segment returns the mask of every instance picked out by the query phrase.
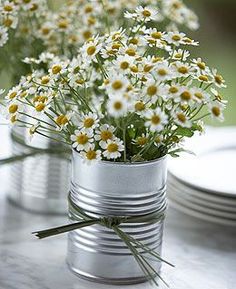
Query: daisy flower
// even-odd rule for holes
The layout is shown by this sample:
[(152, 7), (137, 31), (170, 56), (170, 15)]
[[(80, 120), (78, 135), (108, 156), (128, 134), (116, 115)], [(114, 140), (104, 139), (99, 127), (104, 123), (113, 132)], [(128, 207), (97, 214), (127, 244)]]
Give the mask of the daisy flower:
[(126, 99), (122, 96), (114, 96), (108, 100), (107, 106), (107, 110), (108, 114), (109, 114), (114, 117), (120, 117), (125, 116), (128, 110), (128, 103), (127, 99)]
[(193, 69), (189, 63), (186, 63), (179, 61), (175, 62), (170, 66), (173, 68), (173, 75), (176, 77), (187, 77), (193, 73)]
[(217, 101), (210, 103), (209, 106), (209, 110), (211, 114), (212, 118), (217, 119), (221, 121), (223, 121), (224, 120), (223, 111), (225, 109), (225, 105), (224, 104)]
[(212, 72), (213, 77), (214, 81), (214, 83), (217, 87), (222, 88), (226, 88), (225, 81), (222, 75), (220, 75), (217, 71), (217, 69), (213, 69)]
[(151, 110), (151, 109), (146, 112), (144, 116), (145, 116), (146, 119), (145, 126), (150, 128), (150, 131), (154, 132), (158, 132), (162, 130), (164, 127), (164, 126), (168, 121), (168, 116), (159, 108), (155, 108), (157, 109)]
[(120, 95), (127, 91), (128, 88), (130, 84), (127, 78), (124, 76), (120, 74), (118, 74), (114, 72), (112, 72), (110, 77), (108, 79), (108, 83), (106, 87), (105, 87), (109, 96), (113, 97), (114, 96)]
[(84, 130), (90, 129), (88, 130), (93, 129), (94, 129), (99, 126), (98, 125), (99, 120), (97, 114), (90, 112), (87, 114), (82, 115), (78, 124), (78, 128), (81, 129), (86, 129)]
[(155, 65), (155, 70), (157, 74), (157, 79), (160, 81), (170, 80), (171, 79), (173, 74), (172, 72), (173, 70), (169, 67), (169, 63), (166, 61), (162, 61), (164, 62), (158, 62), (156, 66)]
[(158, 20), (158, 12), (155, 8), (151, 7), (144, 7), (140, 6), (136, 8), (135, 12), (137, 16), (137, 20), (140, 22), (146, 22)]
[(165, 40), (170, 44), (172, 44), (178, 47), (179, 46), (183, 43), (183, 40), (185, 36), (185, 33), (177, 32), (168, 32), (164, 37)]
[(170, 51), (170, 53), (172, 56), (173, 54), (172, 59), (180, 61), (186, 61), (189, 56), (190, 56), (190, 52), (186, 50), (178, 49), (179, 50)]
[(19, 85), (15, 87), (12, 88), (12, 90), (11, 88), (7, 94), (6, 99), (11, 100), (16, 99), (21, 95), (22, 91), (21, 86)]
[(121, 157), (121, 152), (125, 150), (124, 149), (123, 141), (117, 138), (116, 138), (112, 140), (108, 140), (106, 144), (103, 148), (105, 151), (103, 152), (103, 156), (107, 158), (108, 160), (111, 159), (116, 159), (120, 157)]
[(144, 147), (148, 142), (149, 138), (149, 134), (148, 133), (144, 134), (146, 133), (142, 133), (142, 135), (136, 138), (138, 139), (135, 140), (135, 144), (141, 147)]
[(93, 141), (93, 131), (91, 130), (85, 130), (87, 131), (81, 130), (75, 130), (74, 135), (71, 135), (70, 140), (71, 138), (72, 143), (72, 147), (76, 149), (78, 151), (86, 150), (90, 148), (90, 146)]
[(108, 140), (112, 140), (114, 139), (114, 135), (115, 129), (113, 126), (107, 124), (103, 124), (95, 131), (95, 135), (94, 137), (96, 141), (99, 141), (99, 146), (103, 148), (106, 147), (106, 144)]
[(131, 57), (127, 55), (119, 55), (115, 61), (114, 60), (114, 65), (117, 66), (118, 70), (123, 73), (128, 73), (130, 69), (131, 66), (133, 65), (134, 61), (133, 57)]
[(151, 101), (151, 103), (155, 103), (157, 100), (159, 95), (160, 89), (159, 91), (159, 86), (154, 79), (151, 79), (146, 82), (148, 83), (145, 83), (144, 92), (143, 91), (145, 98), (148, 100), (146, 101)]
[(192, 125), (191, 121), (188, 118), (185, 113), (181, 110), (177, 110), (177, 111), (173, 113), (173, 117), (176, 124), (182, 127), (190, 128)]
[(93, 164), (98, 161), (101, 161), (102, 157), (101, 154), (101, 150), (97, 150), (96, 151), (95, 146), (94, 144), (90, 144), (85, 150), (85, 151), (80, 152), (81, 156), (82, 156), (85, 163), (89, 165)]
[(81, 51), (83, 55), (85, 60), (89, 63), (92, 61), (93, 61), (97, 62), (96, 57), (97, 53), (98, 54), (102, 47), (102, 44), (99, 44), (98, 40), (96, 38), (92, 40), (85, 43), (81, 49)]

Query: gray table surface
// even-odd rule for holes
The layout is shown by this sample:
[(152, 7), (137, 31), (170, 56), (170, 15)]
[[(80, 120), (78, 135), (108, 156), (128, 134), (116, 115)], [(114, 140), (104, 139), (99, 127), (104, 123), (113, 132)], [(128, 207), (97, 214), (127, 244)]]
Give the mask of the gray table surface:
[[(36, 240), (30, 233), (35, 230), (63, 224), (67, 221), (66, 216), (43, 216), (24, 211), (14, 206), (7, 201), (6, 195), (9, 183), (9, 168), (0, 168), (0, 289), (112, 289), (140, 289), (149, 289), (154, 288), (147, 283), (133, 286), (111, 286), (101, 285), (81, 280), (70, 272), (65, 265), (66, 245), (66, 236), (59, 236), (44, 240)], [(169, 208), (165, 229), (163, 248), (163, 253), (165, 258), (175, 264), (175, 269), (163, 265), (162, 275), (172, 289), (236, 289), (236, 229), (216, 225), (190, 217)], [(0, 156), (4, 149), (1, 142), (0, 147)], [(162, 284), (160, 288), (167, 288)]]

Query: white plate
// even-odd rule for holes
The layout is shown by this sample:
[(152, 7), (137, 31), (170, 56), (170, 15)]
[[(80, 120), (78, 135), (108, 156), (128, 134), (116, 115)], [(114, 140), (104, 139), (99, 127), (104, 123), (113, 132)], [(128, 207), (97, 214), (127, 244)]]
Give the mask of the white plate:
[(235, 212), (223, 211), (221, 210), (208, 207), (206, 203), (203, 207), (203, 205), (199, 205), (192, 202), (184, 198), (181, 198), (181, 196), (179, 196), (177, 191), (172, 190), (172, 192), (173, 193), (169, 194), (169, 199), (178, 203), (190, 209), (198, 211), (200, 213), (212, 215), (217, 217), (222, 218), (229, 219), (236, 222), (236, 212), (234, 213)]
[(232, 226), (236, 226), (236, 221), (233, 221), (221, 218), (206, 214), (204, 214), (195, 210), (190, 209), (174, 201), (169, 200), (171, 201), (169, 201), (170, 206), (185, 214), (207, 221), (222, 225)]
[(205, 202), (210, 202), (221, 205), (235, 208), (236, 206), (236, 199), (229, 196), (228, 195), (224, 196), (216, 194), (215, 195), (202, 190), (199, 190), (184, 184), (185, 183), (180, 182), (174, 177), (169, 174), (168, 178), (168, 182), (167, 189), (168, 187), (168, 186), (172, 186), (178, 190), (178, 192), (182, 192), (185, 194), (192, 196)]
[(236, 128), (230, 128), (226, 128), (208, 129), (208, 130), (205, 136), (197, 136), (186, 142), (186, 149), (193, 151), (197, 156), (186, 154), (177, 159), (171, 159), (169, 163), (169, 170), (171, 174), (184, 183), (195, 188), (207, 191), (210, 193), (224, 196), (228, 196), (236, 198)]
[(180, 190), (175, 188), (171, 185), (169, 183), (169, 187), (167, 191), (167, 195), (171, 197), (173, 194), (174, 196), (176, 195), (180, 198), (184, 199), (189, 202), (200, 206), (204, 206), (217, 210), (219, 210), (227, 212), (231, 212), (236, 214), (236, 205), (234, 206), (224, 205), (216, 203), (211, 201), (207, 201), (189, 194), (182, 190), (180, 192)]

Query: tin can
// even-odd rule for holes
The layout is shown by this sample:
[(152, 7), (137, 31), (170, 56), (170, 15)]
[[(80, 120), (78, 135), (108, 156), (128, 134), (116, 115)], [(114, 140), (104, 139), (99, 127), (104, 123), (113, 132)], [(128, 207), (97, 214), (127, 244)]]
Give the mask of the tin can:
[[(86, 165), (76, 151), (73, 151), (72, 166), (72, 175), (70, 193), (72, 202), (84, 210), (84, 212), (92, 217), (115, 216), (140, 216), (146, 214), (153, 213), (157, 211), (164, 212), (167, 206), (166, 197), (166, 180), (167, 176), (166, 157), (154, 161), (141, 163), (120, 163), (103, 161), (90, 165)], [(128, 248), (121, 239), (117, 236), (113, 230), (97, 225), (92, 226), (70, 232), (68, 236), (68, 244), (67, 263), (70, 270), (81, 277), (95, 282), (120, 285), (141, 283), (147, 280), (146, 276), (142, 271)], [(157, 253), (161, 254), (163, 230), (163, 219), (157, 223), (121, 224), (120, 227), (123, 231), (137, 240), (148, 246)], [(160, 271), (161, 263), (149, 260), (156, 271)], [(78, 218), (73, 211), (69, 211), (69, 218), (73, 222)]]
[[(9, 200), (18, 206), (36, 213), (53, 214), (67, 214), (67, 195), (69, 190), (70, 174), (70, 161), (68, 157), (58, 155), (42, 154), (29, 157), (22, 161), (12, 164), (11, 171), (11, 181), (8, 196)], [(57, 149), (62, 145), (52, 141), (49, 139), (37, 135), (30, 142), (27, 136), (27, 130), (22, 127), (14, 127), (11, 132), (12, 144), (12, 151), (13, 155), (19, 155), (32, 152), (32, 149), (38, 148), (39, 149)]]

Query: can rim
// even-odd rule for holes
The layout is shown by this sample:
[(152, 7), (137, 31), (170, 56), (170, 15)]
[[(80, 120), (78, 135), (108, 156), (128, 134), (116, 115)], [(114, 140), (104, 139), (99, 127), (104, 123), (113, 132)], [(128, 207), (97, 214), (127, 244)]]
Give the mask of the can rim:
[[(98, 164), (108, 166), (114, 166), (114, 165), (118, 167), (118, 166), (125, 167), (134, 167), (147, 166), (152, 164), (156, 164), (161, 162), (165, 160), (167, 158), (167, 154), (161, 157), (150, 161), (136, 162), (122, 162), (106, 161), (102, 160), (97, 162), (96, 164)], [(72, 148), (72, 152), (77, 155), (80, 159), (82, 159), (78, 151), (75, 150), (77, 149)]]

